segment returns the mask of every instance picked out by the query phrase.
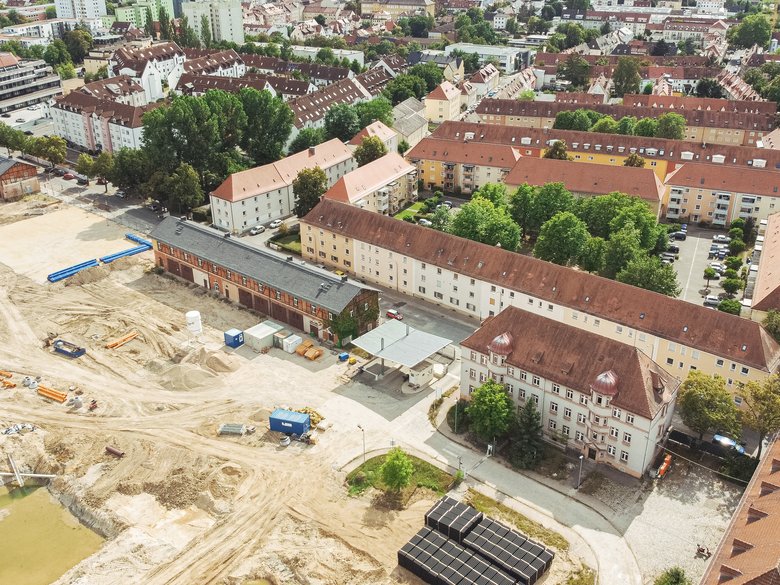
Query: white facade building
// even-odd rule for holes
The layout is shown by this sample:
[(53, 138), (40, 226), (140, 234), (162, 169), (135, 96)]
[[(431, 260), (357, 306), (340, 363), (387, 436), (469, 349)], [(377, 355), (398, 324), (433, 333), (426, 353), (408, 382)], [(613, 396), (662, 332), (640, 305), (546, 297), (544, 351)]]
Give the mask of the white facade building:
[(545, 436), (550, 441), (574, 450), (597, 463), (607, 464), (634, 477), (642, 477), (660, 450), (671, 422), (680, 382), (636, 348), (515, 308), (508, 308), (497, 316), (487, 320), (475, 333), (461, 343), (461, 396), (468, 399), (475, 388), (491, 379), (503, 385), (519, 412), (530, 399), (540, 414)]
[(491, 59), (497, 59), (504, 74), (511, 74), (521, 70), (529, 65), (531, 50), (510, 47), (472, 44), (468, 43), (455, 43), (448, 45), (445, 49), (445, 53), (448, 57), (454, 51), (461, 51), (466, 54), (473, 53), (477, 53), (481, 66)]
[(56, 13), (58, 18), (74, 18), (79, 20), (86, 19), (100, 18), (107, 15), (107, 12), (105, 0), (55, 0)]
[(205, 1), (182, 2), (182, 12), (199, 38), (202, 38), (201, 22), (204, 16), (208, 19), (211, 29), (211, 34), (214, 41), (222, 41), (233, 42), (240, 45), (244, 43), (243, 14), (240, 0), (207, 0)]
[(148, 102), (156, 101), (164, 97), (163, 84), (175, 88), (184, 70), (185, 54), (176, 43), (166, 42), (141, 49), (133, 49), (121, 48), (115, 52), (109, 61), (108, 73), (109, 77), (128, 75), (145, 90)]

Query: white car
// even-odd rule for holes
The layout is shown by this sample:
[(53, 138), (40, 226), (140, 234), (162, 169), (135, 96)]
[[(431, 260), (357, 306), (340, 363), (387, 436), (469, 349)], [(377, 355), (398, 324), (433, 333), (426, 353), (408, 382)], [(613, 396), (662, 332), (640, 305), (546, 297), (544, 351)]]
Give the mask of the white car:
[(265, 227), (259, 225), (254, 227), (249, 230), (249, 234), (252, 236), (260, 234), (264, 232), (265, 231)]
[(271, 229), (275, 229), (279, 227), (283, 223), (282, 220), (278, 219), (273, 221), (269, 224), (269, 226)]
[(432, 226), (432, 222), (430, 220), (423, 218), (418, 221), (418, 224), (422, 226), (428, 227)]
[(719, 305), (720, 301), (719, 297), (714, 295), (707, 295), (704, 300), (704, 306), (707, 306), (716, 307)]

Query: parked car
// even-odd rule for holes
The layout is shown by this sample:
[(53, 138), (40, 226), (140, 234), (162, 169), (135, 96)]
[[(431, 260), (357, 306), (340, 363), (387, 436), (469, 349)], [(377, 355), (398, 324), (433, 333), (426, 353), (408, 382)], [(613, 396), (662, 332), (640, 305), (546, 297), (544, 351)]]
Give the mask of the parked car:
[(719, 444), (724, 447), (733, 449), (743, 456), (745, 453), (744, 447), (733, 439), (724, 435), (716, 434), (713, 436), (712, 443)]
[(722, 243), (727, 244), (731, 242), (731, 238), (727, 236), (722, 234), (718, 234), (718, 235), (713, 236), (712, 241), (718, 243)]
[(419, 225), (427, 227), (431, 227), (432, 226), (432, 222), (430, 220), (423, 218), (418, 221), (418, 223)]
[(451, 201), (446, 200), (441, 204), (451, 209), (455, 206), (454, 205)]
[(114, 194), (118, 197), (121, 198), (126, 198), (126, 195), (125, 191), (121, 190), (119, 190)]
[(720, 301), (719, 297), (715, 295), (707, 295), (704, 300), (703, 304), (705, 305), (703, 306), (709, 306), (716, 307), (719, 305)]
[(275, 229), (279, 227), (283, 223), (282, 220), (278, 219), (276, 219), (269, 224), (269, 226), (271, 229)]
[(61, 168), (55, 168), (53, 172), (57, 176), (63, 177), (67, 172), (67, 171)]
[(90, 183), (88, 177), (79, 176), (75, 179), (77, 180), (77, 184), (85, 186), (88, 186)]
[(265, 231), (265, 227), (261, 225), (259, 225), (254, 227), (249, 230), (249, 235), (253, 236), (256, 235), (263, 233)]
[(677, 259), (677, 255), (671, 252), (664, 252), (659, 255), (663, 259), (669, 260), (673, 262)]
[(719, 262), (710, 262), (709, 267), (714, 269), (718, 273), (722, 274), (726, 269), (725, 265)]
[(24, 123), (26, 120), (23, 118), (18, 118), (14, 121), (17, 123)]
[(688, 224), (686, 223), (682, 223), (680, 229), (682, 231), (687, 232), (688, 226)]
[(24, 130), (24, 134), (28, 136), (32, 136), (33, 134), (34, 133), (30, 130), (26, 130), (25, 132)]
[(669, 244), (667, 247), (667, 252), (677, 254), (681, 251), (680, 250), (679, 246), (674, 244)]
[(389, 319), (402, 320), (403, 318), (402, 314), (397, 310), (395, 309), (388, 309), (386, 313), (386, 317)]
[(685, 232), (681, 231), (676, 231), (678, 232), (673, 232), (670, 236), (671, 239), (683, 241), (687, 239), (687, 235)]
[(11, 116), (11, 114), (7, 113), (2, 113), (4, 114), (0, 114), (0, 117), (5, 118), (10, 118)]
[(71, 173), (67, 172), (62, 175), (62, 177), (63, 179), (68, 180), (73, 180), (75, 177), (75, 175)]

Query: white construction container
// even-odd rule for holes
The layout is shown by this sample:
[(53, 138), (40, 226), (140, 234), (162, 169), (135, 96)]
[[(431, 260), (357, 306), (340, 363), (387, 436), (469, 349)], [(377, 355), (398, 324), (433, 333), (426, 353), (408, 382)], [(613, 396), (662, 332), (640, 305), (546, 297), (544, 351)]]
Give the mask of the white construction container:
[(267, 320), (244, 331), (244, 343), (255, 351), (259, 352), (266, 348), (271, 348), (273, 345), (273, 340), (274, 334), (283, 328), (283, 326), (270, 320)]
[(292, 335), (283, 340), (283, 350), (288, 353), (292, 354), (295, 350), (302, 342), (302, 338), (298, 335)]

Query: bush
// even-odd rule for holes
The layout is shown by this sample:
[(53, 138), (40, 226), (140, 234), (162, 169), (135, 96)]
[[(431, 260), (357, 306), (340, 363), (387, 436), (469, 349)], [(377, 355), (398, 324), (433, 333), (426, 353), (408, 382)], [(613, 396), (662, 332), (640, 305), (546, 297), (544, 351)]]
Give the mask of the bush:
[[(450, 429), (458, 434), (462, 434), (468, 431), (469, 425), (469, 421), (467, 413), (468, 401), (461, 399), (447, 412), (447, 421)], [(457, 429), (455, 428), (456, 424), (457, 419)]]
[(743, 455), (731, 451), (727, 453), (724, 463), (720, 469), (720, 472), (730, 477), (747, 482), (750, 480), (758, 464), (758, 459)]

